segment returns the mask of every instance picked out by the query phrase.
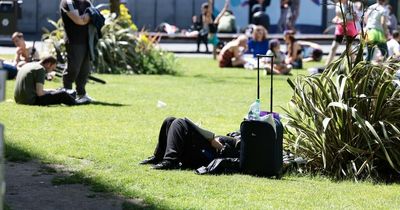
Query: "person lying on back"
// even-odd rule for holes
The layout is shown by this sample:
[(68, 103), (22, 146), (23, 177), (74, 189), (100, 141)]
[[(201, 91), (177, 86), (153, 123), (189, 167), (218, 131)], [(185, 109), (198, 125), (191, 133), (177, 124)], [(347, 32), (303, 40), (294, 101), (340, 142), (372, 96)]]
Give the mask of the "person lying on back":
[(240, 140), (227, 136), (217, 136), (212, 132), (199, 127), (188, 118), (183, 118), (167, 117), (163, 122), (159, 132), (158, 141), (153, 156), (150, 157), (140, 162), (140, 164), (153, 164), (153, 169), (165, 170), (185, 168), (186, 169), (196, 169), (202, 166), (207, 166), (213, 159), (218, 158), (239, 157), (240, 144)]
[(19, 104), (34, 105), (47, 105), (58, 104), (75, 105), (75, 98), (68, 93), (64, 90), (45, 90), (44, 85), (46, 74), (52, 72), (56, 67), (57, 60), (52, 56), (47, 56), (39, 62), (33, 62), (27, 63), (20, 68), (17, 75), (15, 88), (14, 95), (15, 102)]

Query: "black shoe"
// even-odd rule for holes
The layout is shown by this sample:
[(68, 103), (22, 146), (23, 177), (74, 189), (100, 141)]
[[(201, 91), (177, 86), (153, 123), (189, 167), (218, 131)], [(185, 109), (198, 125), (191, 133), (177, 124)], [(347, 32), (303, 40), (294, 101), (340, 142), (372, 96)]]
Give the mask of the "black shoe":
[(163, 160), (162, 162), (157, 164), (152, 167), (153, 169), (162, 170), (167, 170), (176, 169), (180, 168), (180, 164), (178, 162), (169, 160)]
[(139, 164), (156, 164), (160, 162), (161, 161), (154, 156), (152, 156), (140, 162)]

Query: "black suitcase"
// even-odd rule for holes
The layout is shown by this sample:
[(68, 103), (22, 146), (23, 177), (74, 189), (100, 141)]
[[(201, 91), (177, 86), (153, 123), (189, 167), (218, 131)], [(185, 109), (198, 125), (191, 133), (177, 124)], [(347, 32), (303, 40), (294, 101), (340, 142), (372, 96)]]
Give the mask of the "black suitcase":
[[(268, 122), (252, 120), (244, 120), (240, 125), (241, 138), (240, 168), (243, 173), (258, 176), (263, 176), (280, 178), (282, 174), (283, 156), (282, 157), (283, 143), (283, 126), (279, 119), (275, 118), (276, 130), (276, 134), (273, 127)], [(257, 96), (258, 100), (260, 96), (259, 79), (259, 61), (260, 57), (267, 57), (264, 55), (257, 55), (258, 63), (257, 72)], [(270, 113), (272, 113), (273, 85), (273, 78), (272, 63), (271, 66), (271, 104)]]

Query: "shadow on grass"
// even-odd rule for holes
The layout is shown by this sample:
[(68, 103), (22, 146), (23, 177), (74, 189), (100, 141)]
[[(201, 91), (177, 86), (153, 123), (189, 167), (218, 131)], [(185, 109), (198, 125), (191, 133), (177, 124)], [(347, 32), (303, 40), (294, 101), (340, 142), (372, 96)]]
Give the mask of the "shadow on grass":
[[(68, 171), (60, 173), (60, 169), (55, 166), (50, 164), (53, 163), (49, 160), (43, 160), (46, 162), (50, 163), (49, 165), (45, 164), (42, 165), (40, 170), (49, 174), (56, 174), (52, 180), (52, 184), (55, 186), (61, 185), (76, 184), (81, 184), (89, 186), (91, 191), (95, 192), (104, 193), (110, 193), (110, 196), (122, 202), (121, 206), (123, 210), (142, 209), (158, 210), (159, 209), (172, 209), (167, 206), (159, 203), (156, 204), (152, 203), (148, 203), (137, 196), (132, 196), (135, 198), (126, 198), (112, 193), (120, 190), (96, 179), (92, 177), (92, 175), (83, 173), (78, 171)], [(18, 146), (19, 145), (9, 144), (6, 140), (5, 147), (5, 156), (7, 161), (14, 162), (26, 162), (31, 161), (35, 159), (40, 159), (38, 155), (31, 153), (25, 149)]]
[(98, 101), (94, 101), (89, 104), (92, 105), (106, 106), (119, 107), (128, 106), (130, 105), (117, 103), (111, 103)]
[(9, 144), (8, 145), (6, 141), (5, 146), (5, 157), (8, 161), (17, 162), (26, 162), (31, 160), (34, 159), (35, 156), (31, 154), (27, 151), (26, 150), (15, 145)]

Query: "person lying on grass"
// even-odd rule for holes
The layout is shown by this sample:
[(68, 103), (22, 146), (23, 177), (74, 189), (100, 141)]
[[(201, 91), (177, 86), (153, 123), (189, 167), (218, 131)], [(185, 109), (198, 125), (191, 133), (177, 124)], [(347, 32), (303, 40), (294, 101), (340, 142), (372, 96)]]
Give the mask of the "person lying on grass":
[(159, 169), (163, 170), (184, 168), (191, 169), (195, 169), (207, 165), (216, 158), (225, 157), (239, 157), (240, 141), (234, 138), (226, 136), (216, 136), (213, 132), (200, 128), (187, 118), (182, 118), (168, 117), (163, 122), (159, 134), (157, 146), (152, 156), (140, 162), (140, 164), (154, 164), (153, 169)]
[(19, 70), (16, 79), (16, 83), (15, 87), (14, 96), (15, 102), (19, 104), (34, 105), (47, 105), (58, 104), (75, 105), (75, 98), (68, 93), (64, 90), (44, 90), (44, 85), (46, 73), (51, 73), (56, 67), (57, 60), (52, 56), (48, 56), (43, 58), (40, 62), (34, 62), (28, 63), (22, 66)]

